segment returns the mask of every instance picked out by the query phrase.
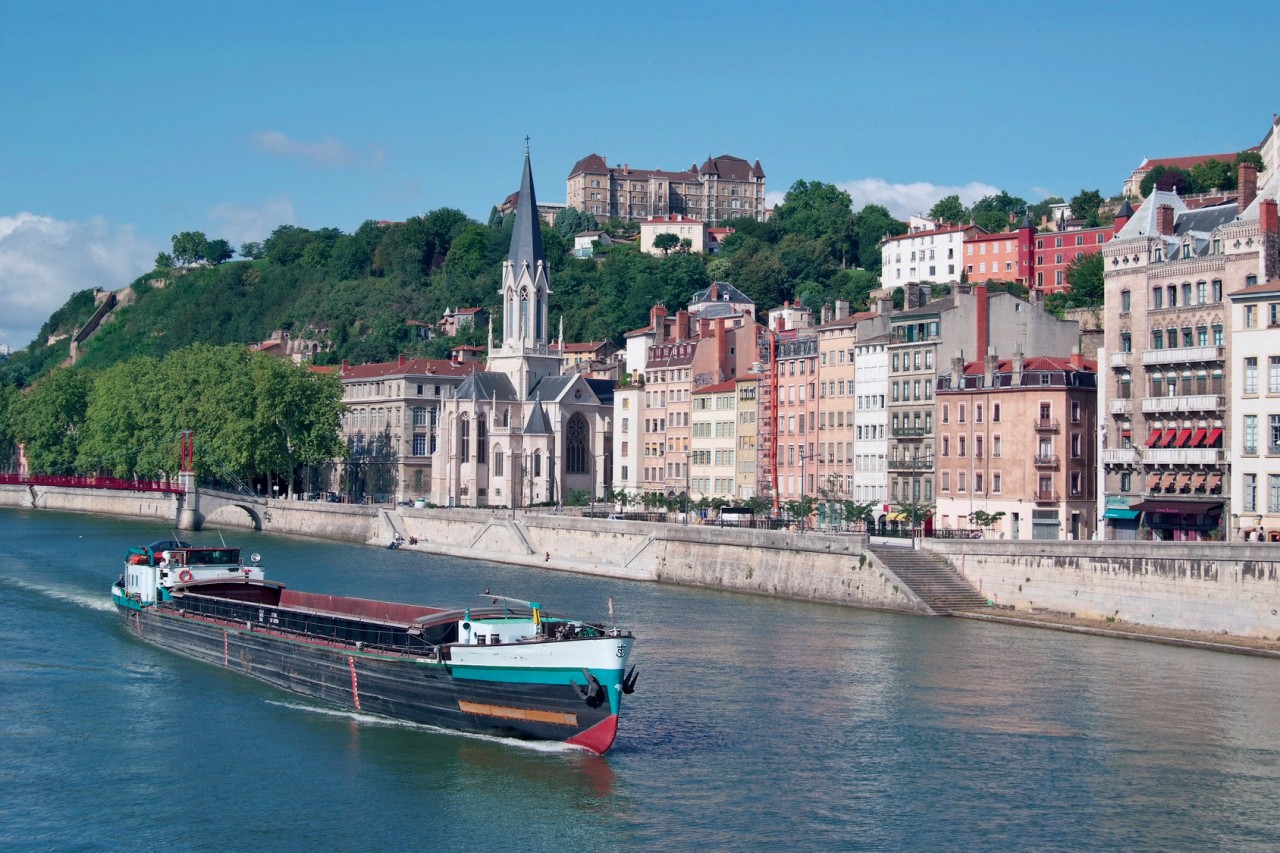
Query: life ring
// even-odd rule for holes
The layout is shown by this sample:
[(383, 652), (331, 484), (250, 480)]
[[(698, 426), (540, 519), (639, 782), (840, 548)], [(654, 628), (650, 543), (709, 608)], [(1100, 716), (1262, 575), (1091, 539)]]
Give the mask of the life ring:
[(192, 572), (188, 569), (184, 568), (179, 574), (179, 578), (180, 582), (186, 583), (192, 581), (193, 577)]

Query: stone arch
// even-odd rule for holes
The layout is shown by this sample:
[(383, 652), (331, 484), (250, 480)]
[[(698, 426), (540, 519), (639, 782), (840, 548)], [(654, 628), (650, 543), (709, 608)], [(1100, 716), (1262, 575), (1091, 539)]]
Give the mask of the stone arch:
[(244, 527), (244, 517), (248, 517), (250, 527), (256, 531), (261, 531), (263, 522), (256, 508), (245, 503), (218, 502), (217, 506), (210, 511), (203, 514), (201, 527), (213, 524), (214, 526), (223, 525), (233, 527)]

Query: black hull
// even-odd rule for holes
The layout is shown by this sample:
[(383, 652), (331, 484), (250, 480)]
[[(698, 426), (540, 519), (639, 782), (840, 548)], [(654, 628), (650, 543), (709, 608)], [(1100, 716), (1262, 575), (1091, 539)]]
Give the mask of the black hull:
[[(607, 701), (592, 709), (570, 685), (474, 680), (454, 677), (450, 663), (404, 655), (370, 653), (339, 644), (312, 642), (241, 625), (233, 626), (152, 607), (140, 610), (119, 606), (131, 630), (149, 642), (184, 655), (245, 674), (285, 690), (345, 709), (459, 731), (532, 740), (572, 741), (597, 726), (596, 733), (577, 741), (599, 752), (609, 749), (617, 720)], [(516, 711), (525, 719), (503, 719)], [(505, 710), (495, 717), (493, 708)]]

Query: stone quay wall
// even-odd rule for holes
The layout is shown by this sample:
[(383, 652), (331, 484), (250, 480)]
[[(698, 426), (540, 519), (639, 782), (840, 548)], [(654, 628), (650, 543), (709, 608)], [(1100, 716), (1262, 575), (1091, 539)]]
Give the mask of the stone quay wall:
[(1015, 611), (1072, 614), (1082, 618), (1251, 637), (1280, 638), (1280, 546), (1264, 543), (1184, 543), (1048, 541), (922, 540), (923, 547), (944, 557), (994, 603), (1013, 607)]
[(89, 489), (68, 487), (13, 485), (0, 485), (0, 507), (54, 510), (103, 514), (162, 520), (173, 526), (183, 496), (171, 493)]

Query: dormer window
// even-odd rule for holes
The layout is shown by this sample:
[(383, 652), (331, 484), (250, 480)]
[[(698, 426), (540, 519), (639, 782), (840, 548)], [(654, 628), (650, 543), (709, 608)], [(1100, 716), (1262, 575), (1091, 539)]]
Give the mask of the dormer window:
[(1191, 256), (1191, 247), (1190, 243), (1184, 243), (1182, 246), (1182, 259), (1189, 259)]

